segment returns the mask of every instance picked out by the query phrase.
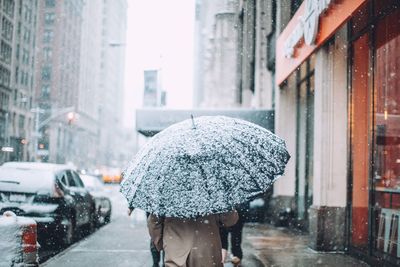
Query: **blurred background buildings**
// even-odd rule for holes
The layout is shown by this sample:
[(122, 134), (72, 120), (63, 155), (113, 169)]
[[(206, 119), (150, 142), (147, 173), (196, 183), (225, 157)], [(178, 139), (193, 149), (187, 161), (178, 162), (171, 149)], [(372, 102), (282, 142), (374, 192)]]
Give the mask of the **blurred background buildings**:
[(124, 129), (122, 123), (124, 67), (125, 61), (125, 39), (127, 24), (127, 1), (79, 0), (47, 0), (19, 1), (7, 0), (1, 2), (0, 12), (2, 21), (1, 54), (0, 62), (2, 81), (1, 91), (0, 138), (2, 150), (0, 161), (45, 161), (61, 163), (72, 162), (81, 168), (95, 168), (99, 166), (118, 166), (132, 154), (127, 147), (128, 142), (132, 147), (131, 134)]

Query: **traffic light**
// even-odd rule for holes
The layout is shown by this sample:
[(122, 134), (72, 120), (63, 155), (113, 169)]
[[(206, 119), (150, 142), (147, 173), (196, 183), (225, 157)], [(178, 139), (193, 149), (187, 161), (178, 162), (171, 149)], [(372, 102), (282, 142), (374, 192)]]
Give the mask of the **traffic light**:
[(73, 121), (74, 121), (76, 116), (74, 112), (70, 112), (67, 114), (68, 124), (71, 125)]

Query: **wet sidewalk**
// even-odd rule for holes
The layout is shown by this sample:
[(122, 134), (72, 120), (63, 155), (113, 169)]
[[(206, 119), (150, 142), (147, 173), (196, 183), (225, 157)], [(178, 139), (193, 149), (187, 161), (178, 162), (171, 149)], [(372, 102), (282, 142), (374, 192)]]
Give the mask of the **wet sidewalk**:
[(369, 265), (350, 256), (339, 253), (321, 253), (310, 249), (307, 245), (308, 241), (307, 236), (297, 233), (285, 228), (277, 228), (270, 225), (262, 224), (247, 224), (245, 228), (243, 243), (244, 252), (243, 267), (263, 266), (268, 267), (309, 267), (316, 266), (365, 267)]

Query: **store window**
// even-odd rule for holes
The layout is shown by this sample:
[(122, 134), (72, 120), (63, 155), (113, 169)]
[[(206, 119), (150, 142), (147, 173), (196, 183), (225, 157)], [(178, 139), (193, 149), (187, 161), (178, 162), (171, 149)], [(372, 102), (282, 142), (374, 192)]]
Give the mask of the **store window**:
[(351, 71), (351, 102), (350, 106), (351, 136), (351, 167), (352, 175), (351, 208), (350, 241), (351, 248), (395, 264), (400, 264), (400, 119), (400, 7), (398, 2), (390, 0), (368, 1), (355, 15), (350, 23), (352, 35), (351, 40), (351, 54), (352, 58)]
[[(376, 60), (374, 73), (375, 105), (375, 128), (373, 181), (374, 185), (374, 212), (373, 216), (375, 245), (377, 250), (396, 258), (400, 258), (399, 240), (400, 212), (400, 74), (400, 10), (398, 10), (380, 20), (377, 24), (377, 29), (375, 33), (375, 44), (374, 53)], [(390, 233), (388, 237), (386, 233)]]

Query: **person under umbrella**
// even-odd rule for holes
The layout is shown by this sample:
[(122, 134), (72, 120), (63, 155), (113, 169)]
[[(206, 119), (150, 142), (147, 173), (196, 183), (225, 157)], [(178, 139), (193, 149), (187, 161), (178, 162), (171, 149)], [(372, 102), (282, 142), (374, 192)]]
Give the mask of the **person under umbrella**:
[[(176, 238), (180, 232), (174, 230), (179, 229), (188, 234), (182, 236), (182, 242), (173, 244), (191, 247), (191, 258), (194, 265), (182, 265), (191, 267), (203, 261), (210, 262), (221, 254), (218, 228), (213, 228), (221, 224), (227, 226), (232, 225), (237, 213), (233, 211), (236, 206), (249, 201), (259, 195), (263, 194), (283, 172), (290, 157), (283, 140), (266, 129), (247, 121), (221, 116), (206, 116), (181, 122), (173, 125), (154, 136), (139, 152), (124, 172), (124, 179), (121, 184), (121, 192), (126, 198), (130, 207), (139, 208), (150, 213), (149, 220), (149, 227), (153, 240), (159, 249), (161, 243), (166, 253), (165, 258), (170, 258), (168, 245), (171, 239)], [(200, 238), (204, 235), (204, 242), (215, 247), (216, 254), (197, 254), (193, 251), (198, 243), (192, 243), (193, 239), (196, 235), (197, 230)], [(217, 243), (212, 242), (211, 235), (218, 238)], [(209, 229), (211, 234), (207, 235), (205, 229)], [(162, 235), (160, 231), (166, 231)]]
[(219, 231), (220, 227), (229, 227), (235, 224), (238, 219), (238, 215), (236, 211), (226, 212), (228, 213), (213, 214), (196, 218), (188, 219), (169, 217), (159, 217), (151, 214), (148, 219), (148, 227), (152, 242), (159, 251), (163, 249), (165, 253), (165, 267), (180, 266), (209, 266), (222, 267), (223, 265), (221, 241)]

